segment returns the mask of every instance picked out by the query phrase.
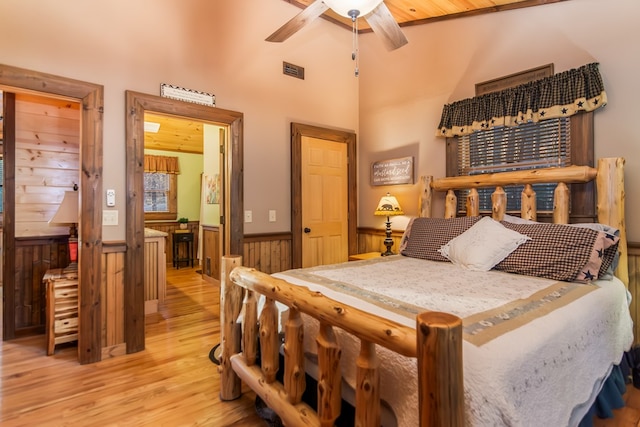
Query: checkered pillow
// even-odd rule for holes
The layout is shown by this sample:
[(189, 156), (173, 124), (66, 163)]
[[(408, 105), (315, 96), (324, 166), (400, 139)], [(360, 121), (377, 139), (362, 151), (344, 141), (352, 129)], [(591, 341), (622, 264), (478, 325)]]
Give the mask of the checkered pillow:
[[(617, 245), (617, 238), (613, 241), (603, 232), (586, 228), (570, 227), (560, 224), (515, 224), (502, 221), (504, 226), (532, 238), (520, 246), (502, 261), (496, 265), (494, 269), (513, 273), (548, 278), (556, 280), (586, 282), (597, 279), (603, 266), (603, 260), (612, 244)], [(607, 260), (609, 266), (612, 260)]]
[(461, 217), (448, 219), (440, 218), (413, 218), (408, 225), (401, 242), (400, 249), (400, 254), (410, 257), (436, 261), (449, 262), (449, 260), (440, 254), (438, 250), (452, 239), (463, 233), (482, 218), (481, 217)]

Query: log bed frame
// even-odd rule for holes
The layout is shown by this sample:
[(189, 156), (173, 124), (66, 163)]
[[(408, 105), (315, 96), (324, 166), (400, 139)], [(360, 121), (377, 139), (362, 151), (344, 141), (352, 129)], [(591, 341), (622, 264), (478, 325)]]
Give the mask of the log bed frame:
[[(376, 355), (375, 344), (408, 357), (417, 357), (420, 426), (464, 426), (464, 402), (462, 340), (462, 320), (454, 315), (438, 312), (424, 312), (417, 316), (415, 329), (407, 327), (335, 301), (308, 289), (242, 266), (242, 257), (225, 255), (222, 259), (220, 306), (222, 352), (219, 369), (221, 377), (221, 400), (232, 400), (240, 397), (242, 380), (279, 415), (286, 426), (333, 426), (340, 412), (341, 398), (340, 349), (332, 328), (338, 327), (360, 339), (361, 345), (356, 364), (357, 371), (355, 407), (355, 426), (380, 426), (379, 370), (380, 365)], [(628, 271), (624, 208), (624, 158), (605, 158), (598, 161), (597, 169), (589, 166), (574, 166), (437, 179), (423, 178), (419, 206), (421, 216), (431, 217), (432, 195), (434, 191), (446, 191), (445, 217), (454, 217), (456, 213), (456, 197), (453, 190), (471, 189), (467, 202), (467, 215), (479, 215), (477, 188), (496, 187), (492, 197), (492, 217), (498, 221), (504, 218), (506, 206), (506, 196), (502, 186), (524, 183), (521, 217), (536, 220), (535, 195), (530, 184), (558, 182), (554, 197), (553, 222), (566, 224), (569, 219), (569, 201), (567, 184), (596, 181), (598, 222), (620, 229), (620, 259), (615, 274), (628, 286)], [(300, 312), (319, 319), (318, 352), (318, 390), (317, 412), (301, 400), (305, 385), (303, 326)], [(284, 327), (284, 384), (276, 381), (279, 362), (280, 338), (275, 300), (289, 307), (289, 315)], [(257, 294), (266, 295), (266, 302), (259, 319), (257, 313)], [(258, 340), (260, 340), (261, 366), (256, 365)]]

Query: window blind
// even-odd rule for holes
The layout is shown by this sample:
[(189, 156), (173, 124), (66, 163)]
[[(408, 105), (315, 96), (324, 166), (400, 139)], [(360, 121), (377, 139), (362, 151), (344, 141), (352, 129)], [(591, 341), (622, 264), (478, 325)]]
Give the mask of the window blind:
[[(458, 175), (472, 175), (508, 171), (514, 171), (549, 167), (566, 166), (571, 163), (570, 118), (558, 118), (539, 122), (526, 123), (516, 127), (498, 127), (458, 137)], [(556, 183), (532, 185), (536, 194), (537, 208), (539, 212), (551, 212), (553, 208), (553, 194)], [(507, 197), (507, 211), (520, 211), (522, 186), (506, 186), (505, 190)], [(478, 189), (481, 212), (491, 212), (491, 198), (494, 188)], [(458, 211), (464, 212), (468, 189), (458, 193)]]

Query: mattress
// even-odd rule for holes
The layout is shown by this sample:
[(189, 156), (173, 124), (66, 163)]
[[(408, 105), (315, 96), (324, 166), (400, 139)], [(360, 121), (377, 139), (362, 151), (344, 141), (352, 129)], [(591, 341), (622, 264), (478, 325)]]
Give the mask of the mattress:
[[(588, 284), (563, 282), (495, 271), (481, 272), (466, 270), (449, 263), (429, 261), (396, 255), (377, 259), (288, 271), (272, 275), (324, 294), (328, 297), (415, 328), (415, 314), (428, 310), (449, 312), (463, 318), (463, 352), (466, 417), (468, 424), (479, 426), (535, 426), (543, 419), (547, 425), (576, 425), (583, 417), (612, 367), (633, 344), (632, 323), (628, 309), (629, 297), (625, 286), (617, 279), (596, 281)], [(400, 427), (418, 426), (417, 360), (398, 355), (378, 346), (378, 354), (381, 364), (381, 398), (390, 405)], [(344, 379), (352, 388), (355, 383), (355, 363), (359, 350), (359, 341), (339, 330), (335, 330), (342, 349), (341, 365)], [(303, 315), (305, 322), (305, 351), (312, 356), (316, 351), (317, 321)]]

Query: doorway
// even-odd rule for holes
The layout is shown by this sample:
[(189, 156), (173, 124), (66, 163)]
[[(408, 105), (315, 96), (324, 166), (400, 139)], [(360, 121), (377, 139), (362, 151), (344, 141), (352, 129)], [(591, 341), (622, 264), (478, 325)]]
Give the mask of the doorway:
[(303, 236), (305, 227), (310, 228), (304, 224), (303, 205), (303, 150), (304, 142), (310, 139), (318, 141), (327, 141), (332, 145), (336, 143), (346, 145), (347, 177), (346, 182), (347, 208), (348, 212), (345, 214), (347, 219), (348, 255), (357, 253), (357, 186), (356, 179), (357, 173), (356, 162), (356, 137), (354, 133), (295, 123), (291, 123), (291, 130), (292, 176), (291, 174), (292, 190), (292, 268), (298, 268), (303, 267)]
[[(80, 168), (83, 172), (80, 177), (80, 209), (79, 238), (82, 243), (82, 248), (79, 254), (79, 306), (78, 359), (83, 364), (96, 362), (101, 359), (101, 303), (100, 299), (102, 240), (102, 198), (94, 195), (102, 194), (103, 104), (103, 86), (95, 84), (6, 65), (0, 63), (0, 87), (6, 90), (35, 92), (56, 97), (67, 97), (81, 102)], [(14, 216), (10, 210), (16, 201), (10, 197), (5, 197), (4, 202), (5, 213), (3, 220), (4, 283), (3, 290), (4, 303), (3, 318), (3, 340), (16, 338), (14, 296), (15, 289), (13, 279), (16, 267), (15, 249)], [(5, 184), (11, 177), (8, 169), (5, 173)], [(9, 139), (9, 131), (5, 128), (5, 140)]]
[(128, 302), (125, 307), (125, 339), (128, 353), (144, 350), (144, 329), (145, 325), (144, 302), (144, 210), (143, 206), (144, 122), (145, 112), (150, 112), (187, 118), (216, 124), (227, 129), (225, 133), (224, 149), (225, 153), (223, 182), (225, 198), (221, 224), (223, 231), (223, 254), (243, 254), (243, 175), (242, 171), (243, 157), (243, 117), (242, 113), (135, 92), (126, 91), (126, 144), (127, 210), (126, 240), (127, 248), (125, 264), (126, 284), (124, 299)]

